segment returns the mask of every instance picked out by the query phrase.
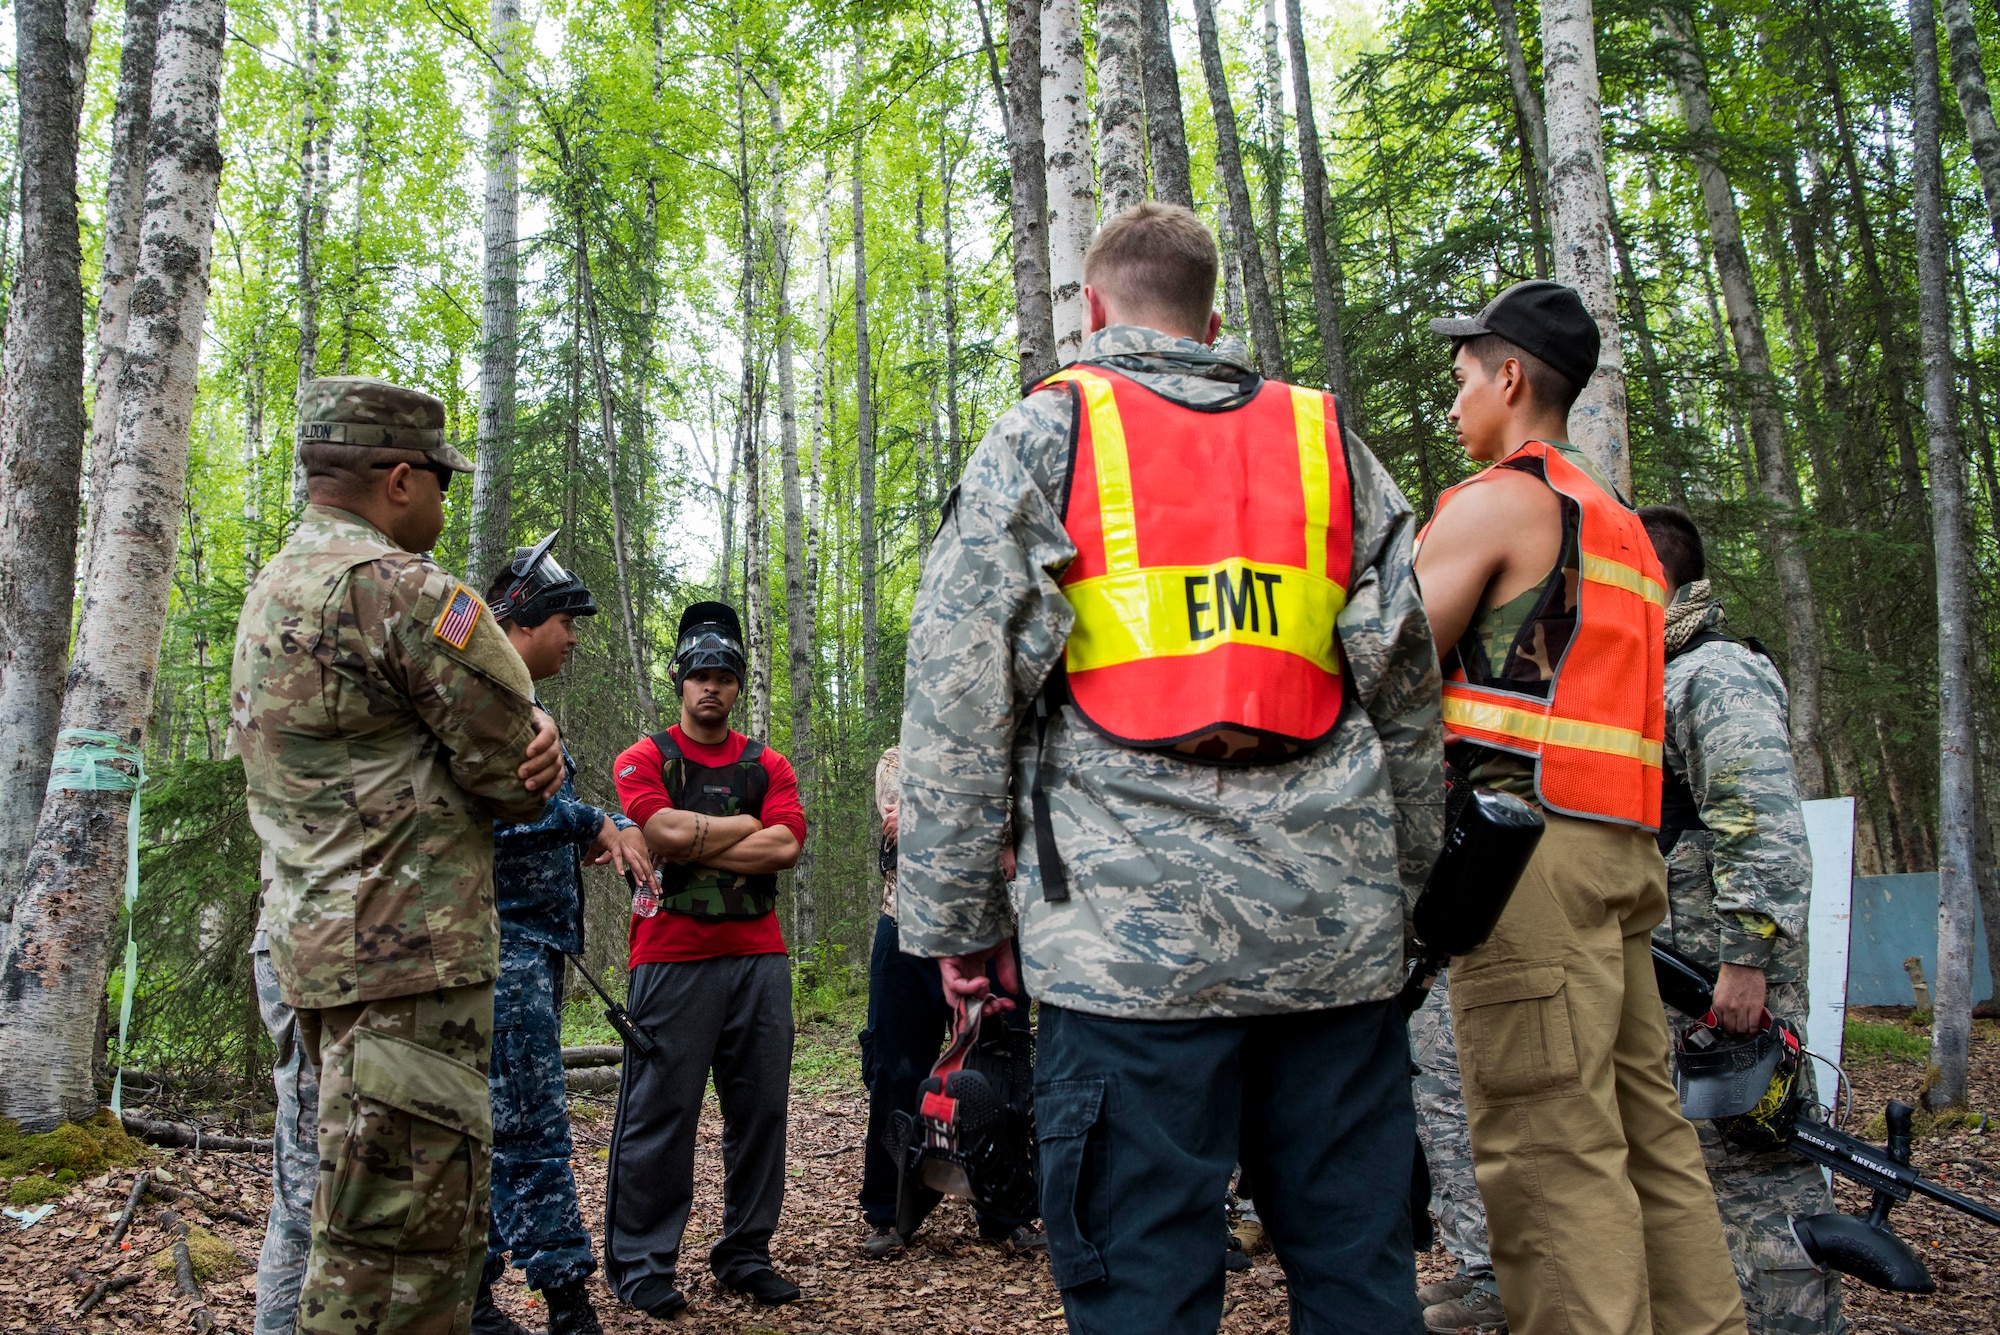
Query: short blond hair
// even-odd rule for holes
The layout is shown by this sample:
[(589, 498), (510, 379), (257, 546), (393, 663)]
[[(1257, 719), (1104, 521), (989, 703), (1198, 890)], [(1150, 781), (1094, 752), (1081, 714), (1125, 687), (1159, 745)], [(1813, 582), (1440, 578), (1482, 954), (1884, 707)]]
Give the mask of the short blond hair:
[(1148, 200), (1115, 216), (1099, 230), (1084, 259), (1084, 280), (1127, 316), (1150, 316), (1183, 332), (1204, 336), (1214, 305), (1219, 265), (1217, 245), (1213, 233), (1190, 208)]

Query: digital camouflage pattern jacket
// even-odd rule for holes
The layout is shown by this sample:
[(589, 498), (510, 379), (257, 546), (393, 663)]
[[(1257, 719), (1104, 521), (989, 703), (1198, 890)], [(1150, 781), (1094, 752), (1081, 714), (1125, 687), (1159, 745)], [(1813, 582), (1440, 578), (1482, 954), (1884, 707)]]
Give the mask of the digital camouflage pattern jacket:
[(621, 830), (633, 826), (620, 812), (602, 810), (577, 798), (574, 780), (578, 767), (564, 743), (564, 779), (538, 820), (518, 823), (497, 822), (494, 831), (496, 900), (503, 942), (530, 942), (578, 955), (584, 948), (581, 855), (596, 839), (607, 817)]
[[(1331, 740), (1304, 755), (1270, 765), (1224, 769), (1110, 743), (1066, 708), (1049, 725), (1042, 760), (1054, 834), (1068, 873), (1071, 899), (1045, 903), (1027, 800), (1036, 758), (1035, 697), (1061, 659), (1074, 614), (1056, 583), (1076, 552), (1063, 524), (1076, 413), (1068, 390), (1035, 392), (996, 421), (970, 460), (927, 558), (910, 628), (903, 725), (898, 910), (902, 949), (928, 957), (973, 952), (1019, 930), (1029, 992), (1045, 1002), (1089, 1013), (1160, 1018), (1244, 1016), (1340, 1006), (1392, 997), (1399, 984), (1406, 911), (1438, 850), (1443, 803), (1439, 665), (1412, 568), (1413, 513), (1393, 481), (1358, 439), (1347, 437), (1355, 515), (1351, 587), (1337, 626), (1349, 676), (1347, 709)], [(1080, 354), (1185, 403), (1215, 403), (1236, 394), (1251, 365), (1240, 340), (1205, 345), (1123, 325), (1090, 335)], [(1017, 900), (1011, 905), (997, 868), (1011, 789), (1019, 796)]]
[[(1706, 642), (1669, 659), (1665, 675), (1666, 712), (1665, 765), (1669, 775), (1686, 779), (1706, 828), (1683, 832), (1667, 856), (1671, 916), (1654, 933), (1712, 968), (1723, 962), (1763, 968), (1770, 984), (1804, 982), (1807, 976), (1807, 919), (1812, 870), (1789, 742), (1786, 689), (1775, 667), (1757, 651), (1738, 642)], [(1725, 630), (1722, 605), (1712, 602), (1698, 629)]]
[(264, 567), (247, 594), (239, 622), (231, 686), (231, 737), (245, 765), (250, 818), (262, 842), (263, 919), (285, 998), (295, 1008), (323, 1008), (486, 982), (498, 974), (498, 929), (494, 904), (493, 819), (532, 820), (542, 815), (544, 799), (527, 791), (517, 772), (534, 731), (532, 687), (526, 668), (477, 596), (427, 557), (402, 551), (373, 527), (348, 512), (312, 505), (286, 547)]

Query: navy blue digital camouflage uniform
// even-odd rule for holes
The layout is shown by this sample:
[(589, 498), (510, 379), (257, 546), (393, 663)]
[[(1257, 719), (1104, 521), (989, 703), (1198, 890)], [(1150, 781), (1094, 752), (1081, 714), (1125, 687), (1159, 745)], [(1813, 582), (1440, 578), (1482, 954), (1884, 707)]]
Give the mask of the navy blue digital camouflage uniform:
[(546, 1290), (581, 1281), (598, 1266), (580, 1215), (570, 1158), (572, 1149), (561, 1058), (561, 1016), (565, 953), (580, 954), (583, 946), (581, 854), (598, 836), (607, 816), (621, 829), (632, 825), (621, 813), (604, 811), (577, 799), (574, 783), (577, 766), (565, 748), (565, 779), (538, 822), (495, 826), (496, 898), (501, 930), (501, 970), (496, 986), (494, 1044), (490, 1076), (493, 1122), (492, 1212), (485, 1272), (489, 1284), (502, 1275), (509, 1250), (533, 1289)]

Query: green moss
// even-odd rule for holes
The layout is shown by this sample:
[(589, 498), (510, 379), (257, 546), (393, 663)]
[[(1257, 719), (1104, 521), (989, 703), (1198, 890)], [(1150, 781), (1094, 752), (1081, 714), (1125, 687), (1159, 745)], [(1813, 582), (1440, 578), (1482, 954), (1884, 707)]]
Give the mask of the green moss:
[[(201, 1225), (189, 1225), (186, 1239), (195, 1279), (205, 1284), (240, 1273), (246, 1268), (243, 1260), (229, 1244)], [(167, 1277), (173, 1277), (176, 1267), (172, 1244), (154, 1254), (152, 1261), (156, 1272)]]
[(70, 1180), (101, 1171), (106, 1167), (128, 1165), (138, 1161), (144, 1150), (140, 1142), (126, 1134), (118, 1118), (107, 1109), (103, 1109), (83, 1123), (65, 1123), (46, 1133), (24, 1136), (14, 1121), (0, 1120), (0, 1177), (15, 1177), (36, 1169), (66, 1170), (74, 1175)]
[(57, 1171), (54, 1175), (53, 1180), (58, 1183), (65, 1185), (74, 1184), (78, 1179), (78, 1175), (73, 1169), (64, 1168)]
[(36, 1176), (26, 1176), (14, 1182), (9, 1191), (9, 1203), (18, 1207), (35, 1206), (67, 1195), (67, 1187), (46, 1177)]

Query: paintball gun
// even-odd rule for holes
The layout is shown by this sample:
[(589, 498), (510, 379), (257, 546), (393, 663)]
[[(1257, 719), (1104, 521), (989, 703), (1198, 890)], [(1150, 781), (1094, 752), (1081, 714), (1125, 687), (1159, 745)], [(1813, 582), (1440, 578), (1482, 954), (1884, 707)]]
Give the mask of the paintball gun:
[[(651, 1058), (657, 1051), (657, 1046), (647, 1029), (632, 1018), (623, 1004), (613, 999), (591, 975), (579, 957), (569, 956), (579, 974), (606, 1005), (605, 1018), (619, 1035), (628, 1049), (640, 1058)], [(624, 875), (635, 894), (639, 891), (638, 881), (629, 870)]]
[[(1815, 1264), (1853, 1276), (1873, 1286), (1893, 1292), (1930, 1293), (1936, 1288), (1923, 1261), (1889, 1226), (1890, 1209), (1914, 1195), (1924, 1196), (2000, 1228), (2000, 1211), (1921, 1177), (1910, 1165), (1913, 1109), (1895, 1100), (1885, 1110), (1888, 1142), (1880, 1148), (1810, 1115), (1793, 1115), (1788, 1125), (1771, 1128), (1791, 1151), (1874, 1191), (1871, 1207), (1866, 1216), (1832, 1213), (1790, 1218), (1793, 1234)], [(1657, 942), (1652, 947), (1656, 981), (1664, 1001), (1693, 1019), (1710, 1012), (1715, 978), (1705, 966), (1671, 947)]]
[(1543, 833), (1542, 816), (1521, 799), (1493, 789), (1473, 789), (1461, 800), (1449, 803), (1444, 845), (1412, 912), (1419, 947), (1417, 957), (1409, 961), (1398, 1001), (1405, 1015), (1416, 1012), (1451, 956), (1465, 954), (1483, 944), (1495, 928)]

